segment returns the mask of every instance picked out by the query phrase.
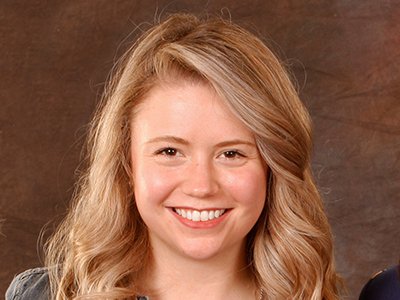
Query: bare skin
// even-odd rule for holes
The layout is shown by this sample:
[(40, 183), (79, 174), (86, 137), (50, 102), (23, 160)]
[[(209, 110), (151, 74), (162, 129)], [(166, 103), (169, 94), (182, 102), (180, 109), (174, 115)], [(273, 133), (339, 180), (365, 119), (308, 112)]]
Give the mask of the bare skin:
[(131, 146), (133, 183), (137, 208), (148, 228), (150, 237), (152, 264), (143, 277), (142, 287), (151, 300), (188, 299), (196, 300), (205, 299), (215, 300), (228, 299), (259, 299), (259, 292), (246, 261), (246, 243), (247, 235), (257, 221), (263, 208), (266, 195), (266, 168), (256, 146), (253, 134), (227, 107), (209, 86), (201, 82), (197, 83), (181, 81), (172, 84), (156, 86), (143, 101), (132, 123), (132, 142)]

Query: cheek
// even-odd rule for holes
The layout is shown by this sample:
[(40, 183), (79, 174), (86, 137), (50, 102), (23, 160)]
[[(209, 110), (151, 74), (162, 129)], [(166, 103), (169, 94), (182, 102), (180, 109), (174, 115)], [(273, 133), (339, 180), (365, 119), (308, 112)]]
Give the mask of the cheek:
[(146, 163), (140, 165), (133, 169), (134, 173), (134, 192), (136, 200), (139, 206), (153, 205), (158, 203), (162, 203), (166, 200), (168, 196), (173, 190), (175, 185), (174, 178), (173, 174), (168, 174), (160, 168), (151, 164), (144, 164)]
[(233, 172), (225, 176), (225, 185), (227, 189), (229, 189), (230, 193), (235, 199), (243, 205), (247, 205), (255, 208), (262, 209), (266, 198), (266, 172), (262, 169), (248, 169), (250, 170), (245, 170)]

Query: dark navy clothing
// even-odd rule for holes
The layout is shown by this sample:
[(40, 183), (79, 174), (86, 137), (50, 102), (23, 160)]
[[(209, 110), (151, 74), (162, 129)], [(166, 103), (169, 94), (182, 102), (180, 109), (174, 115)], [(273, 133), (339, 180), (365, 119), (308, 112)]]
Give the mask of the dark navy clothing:
[[(37, 268), (35, 269), (28, 270), (18, 275), (14, 278), (7, 291), (5, 297), (6, 300), (50, 300), (49, 283), (48, 271), (44, 268)], [(141, 297), (137, 297), (137, 300), (148, 300), (148, 298), (143, 296)]]
[(383, 271), (379, 273), (370, 280), (364, 287), (360, 295), (359, 300), (400, 300), (400, 265)]

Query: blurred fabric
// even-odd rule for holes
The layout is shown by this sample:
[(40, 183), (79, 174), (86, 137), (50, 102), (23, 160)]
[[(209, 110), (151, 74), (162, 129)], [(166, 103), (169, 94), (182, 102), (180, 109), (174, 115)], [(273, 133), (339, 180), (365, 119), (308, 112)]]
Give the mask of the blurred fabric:
[(183, 11), (224, 15), (262, 37), (293, 72), (302, 98), (311, 112), (315, 129), (315, 144), (313, 167), (335, 235), (336, 257), (339, 271), (345, 279), (349, 292), (348, 299), (356, 299), (361, 288), (371, 274), (385, 267), (396, 264), (400, 256), (400, 30), (400, 2), (395, 0), (273, 1), (221, 1), (190, 1), (178, 0), (140, 1), (118, 0), (80, 1), (6, 0), (0, 2), (0, 190), (0, 219), (4, 219), (0, 241), (0, 295), (2, 295), (15, 274), (29, 268), (42, 265), (40, 257), (43, 243), (65, 213), (73, 190), (82, 147), (88, 123), (102, 92), (105, 81), (114, 63), (140, 32), (156, 19), (171, 12)]

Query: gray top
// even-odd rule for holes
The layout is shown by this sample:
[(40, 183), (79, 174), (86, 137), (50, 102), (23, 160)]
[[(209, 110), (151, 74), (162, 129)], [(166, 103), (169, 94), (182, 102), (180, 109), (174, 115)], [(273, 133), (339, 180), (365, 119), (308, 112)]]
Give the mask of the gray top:
[[(46, 268), (34, 268), (26, 271), (18, 275), (14, 278), (6, 292), (5, 299), (8, 300), (50, 300), (49, 284), (49, 280), (48, 273)], [(136, 298), (139, 300), (149, 300), (148, 297), (141, 296)]]
[(47, 272), (45, 268), (37, 268), (28, 270), (18, 275), (14, 278), (6, 292), (5, 299), (8, 300), (23, 300), (27, 299), (48, 300), (50, 299), (49, 286), (49, 281)]

